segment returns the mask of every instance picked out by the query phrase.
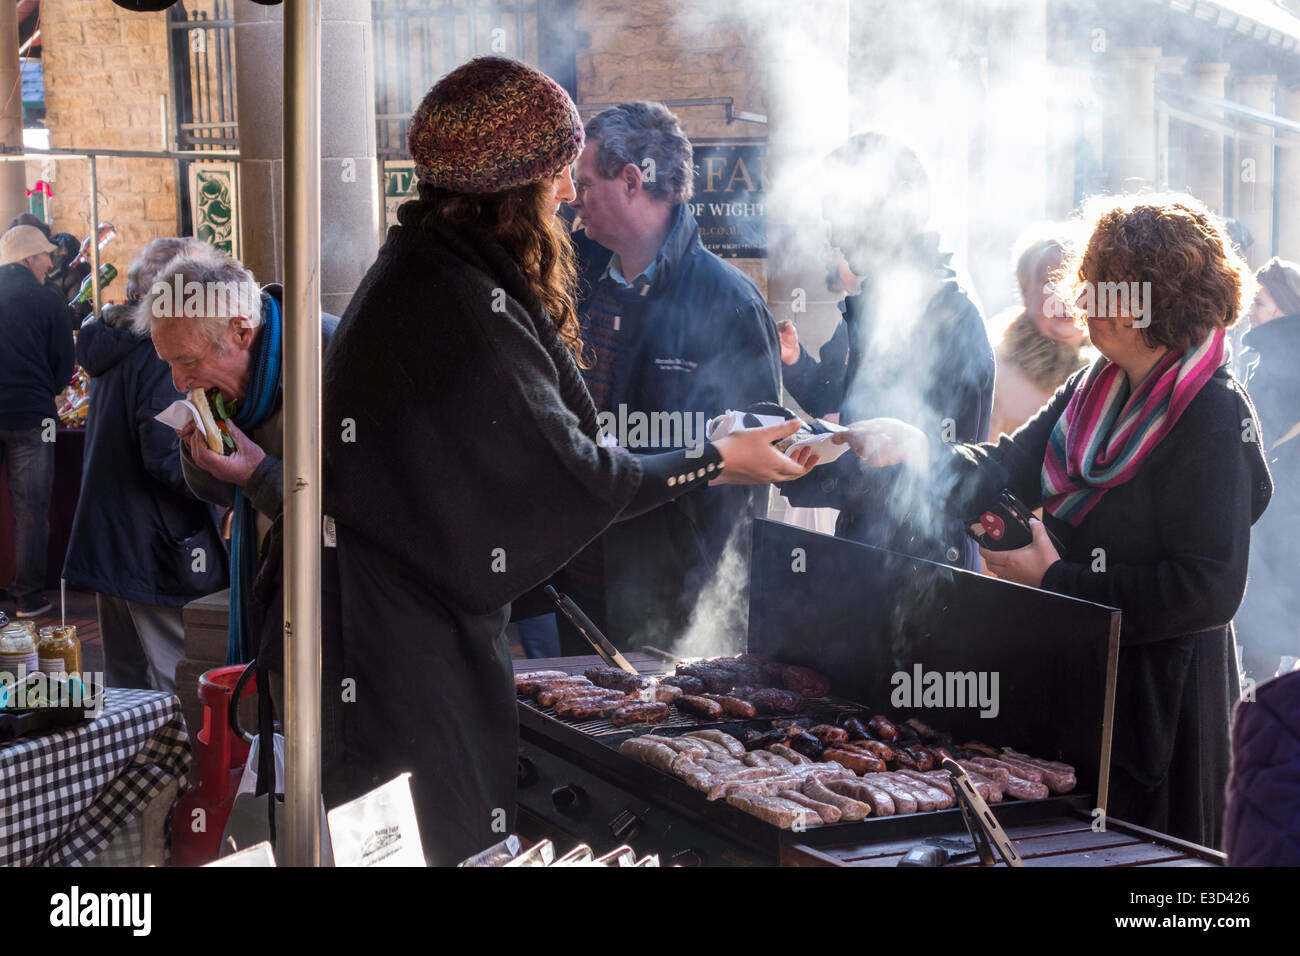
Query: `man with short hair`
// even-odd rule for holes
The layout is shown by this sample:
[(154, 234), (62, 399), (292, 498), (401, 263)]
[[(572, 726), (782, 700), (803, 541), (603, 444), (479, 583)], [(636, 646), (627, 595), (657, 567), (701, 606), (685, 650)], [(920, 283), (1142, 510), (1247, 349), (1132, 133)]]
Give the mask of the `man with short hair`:
[(58, 295), (42, 285), (52, 266), (51, 254), (56, 249), (35, 226), (19, 224), (0, 236), (0, 355), (0, 467), (7, 467), (15, 530), (16, 571), (9, 590), (20, 618), (35, 618), (54, 610), (44, 594), (49, 528), (47, 515), (52, 491), (57, 413), (54, 397), (66, 387), (74, 367), (74, 349), (67, 308)]
[(180, 255), (206, 255), (211, 249), (198, 239), (162, 237), (149, 242), (127, 271), (126, 304), (104, 307), (97, 320), (87, 321), (76, 338), (77, 362), (91, 379), (91, 400), (85, 435), (85, 456), (80, 497), (69, 540), (62, 577), (71, 585), (95, 593), (107, 686), (175, 691), (175, 665), (184, 655), (183, 605), (227, 586), (227, 558), (213, 507), (198, 500), (185, 484), (176, 434), (154, 416), (181, 397), (174, 388), (168, 366), (158, 356), (145, 330), (131, 326), (135, 311), (159, 271)]
[[(673, 422), (671, 429), (629, 427), (627, 435), (616, 435), (629, 452), (644, 454), (704, 442), (703, 421), (725, 411), (779, 398), (779, 347), (774, 320), (758, 288), (747, 276), (703, 247), (689, 204), (693, 189), (692, 147), (674, 115), (661, 103), (631, 102), (606, 109), (586, 124), (587, 143), (575, 166), (575, 199), (570, 202), (586, 235), (575, 237), (580, 257), (580, 315), (589, 366), (583, 374), (603, 421)], [(564, 570), (564, 585), (591, 617), (608, 624), (609, 636), (622, 647), (671, 644), (685, 631), (705, 585), (715, 578), (730, 540), (739, 559), (736, 585), (743, 591), (750, 521), (765, 508), (767, 488), (713, 487), (612, 527)]]
[[(231, 623), (227, 653), (229, 663), (245, 662), (257, 654), (261, 623), (254, 614), (251, 600), (260, 543), (282, 510), (282, 287), (273, 284), (259, 290), (252, 273), (237, 260), (220, 254), (175, 260), (161, 271), (137, 313), (137, 322), (149, 331), (158, 355), (171, 366), (173, 383), (179, 392), (217, 389), (225, 406), (235, 408), (227, 423), (234, 450), (224, 455), (210, 450), (200, 429), (192, 423), (180, 431), (182, 469), (189, 488), (205, 501), (235, 508), (231, 537)], [(337, 326), (337, 317), (322, 313), (323, 345)], [(278, 666), (279, 660), (260, 662)]]

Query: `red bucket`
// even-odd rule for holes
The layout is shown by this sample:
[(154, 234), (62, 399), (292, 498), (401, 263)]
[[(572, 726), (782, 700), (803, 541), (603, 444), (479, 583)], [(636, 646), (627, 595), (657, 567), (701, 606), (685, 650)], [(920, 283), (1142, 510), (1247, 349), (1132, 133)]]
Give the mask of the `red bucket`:
[[(172, 864), (179, 866), (199, 866), (218, 858), (221, 839), (249, 753), (249, 745), (236, 734), (231, 726), (230, 714), (237, 685), (249, 664), (217, 668), (204, 673), (199, 680), (199, 697), (204, 707), (203, 726), (195, 740), (197, 760), (197, 784), (178, 801), (173, 815), (172, 834)], [(256, 691), (256, 678), (251, 675), (241, 692), (241, 700)]]

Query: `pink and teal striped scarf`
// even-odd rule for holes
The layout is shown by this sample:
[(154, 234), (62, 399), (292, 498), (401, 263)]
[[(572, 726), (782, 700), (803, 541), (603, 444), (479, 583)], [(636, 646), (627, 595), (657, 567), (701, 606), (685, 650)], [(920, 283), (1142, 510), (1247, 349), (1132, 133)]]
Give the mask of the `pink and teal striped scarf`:
[(1042, 473), (1045, 510), (1076, 527), (1108, 490), (1130, 480), (1224, 360), (1225, 334), (1221, 328), (1208, 336), (1198, 347), (1185, 353), (1167, 352), (1133, 391), (1122, 368), (1100, 357), (1074, 392), (1050, 437)]

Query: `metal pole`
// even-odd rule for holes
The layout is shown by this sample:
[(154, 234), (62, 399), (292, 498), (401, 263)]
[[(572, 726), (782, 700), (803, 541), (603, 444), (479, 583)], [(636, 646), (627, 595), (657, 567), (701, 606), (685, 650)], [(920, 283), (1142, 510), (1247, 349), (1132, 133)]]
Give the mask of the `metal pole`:
[(286, 818), (284, 862), (292, 866), (320, 865), (320, 722), (321, 700), (320, 599), (322, 524), (321, 505), (320, 376), (320, 92), (321, 4), (292, 2), (284, 4), (284, 113), (283, 150), (285, 175), (284, 288), (284, 505)]
[(101, 315), (102, 304), (99, 271), (100, 262), (98, 232), (98, 211), (97, 166), (95, 156), (90, 156), (89, 161), (89, 176), (91, 232), (90, 255), (93, 315), (97, 318)]

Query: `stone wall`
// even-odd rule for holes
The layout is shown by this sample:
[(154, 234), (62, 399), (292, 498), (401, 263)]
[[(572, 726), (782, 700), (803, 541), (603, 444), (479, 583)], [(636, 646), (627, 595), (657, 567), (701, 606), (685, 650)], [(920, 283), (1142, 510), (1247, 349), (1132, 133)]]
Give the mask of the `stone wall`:
[[(52, 148), (163, 149), (160, 98), (169, 91), (166, 14), (132, 13), (105, 0), (60, 0), (43, 4), (41, 22), (47, 123)], [(103, 255), (122, 272), (148, 240), (177, 232), (175, 165), (172, 161), (104, 157), (97, 161), (100, 221), (113, 221), (119, 236)], [(89, 164), (83, 160), (60, 160), (55, 165), (50, 206), (54, 231), (67, 231), (82, 239), (91, 229), (89, 206)], [(27, 163), (29, 186), (39, 179), (50, 179), (43, 162)], [(105, 292), (106, 301), (122, 301), (125, 279), (120, 277)]]
[[(576, 29), (589, 35), (590, 45), (577, 53), (577, 101), (585, 121), (596, 111), (583, 108), (585, 103), (610, 103), (635, 99), (668, 100), (732, 97), (736, 110), (766, 114), (766, 76), (762, 48), (730, 4), (710, 3), (696, 7), (671, 0), (576, 0)], [(689, 139), (698, 140), (767, 137), (766, 125), (742, 121), (727, 123), (723, 105), (673, 107)], [(751, 276), (765, 291), (766, 285), (764, 260), (728, 260)]]

